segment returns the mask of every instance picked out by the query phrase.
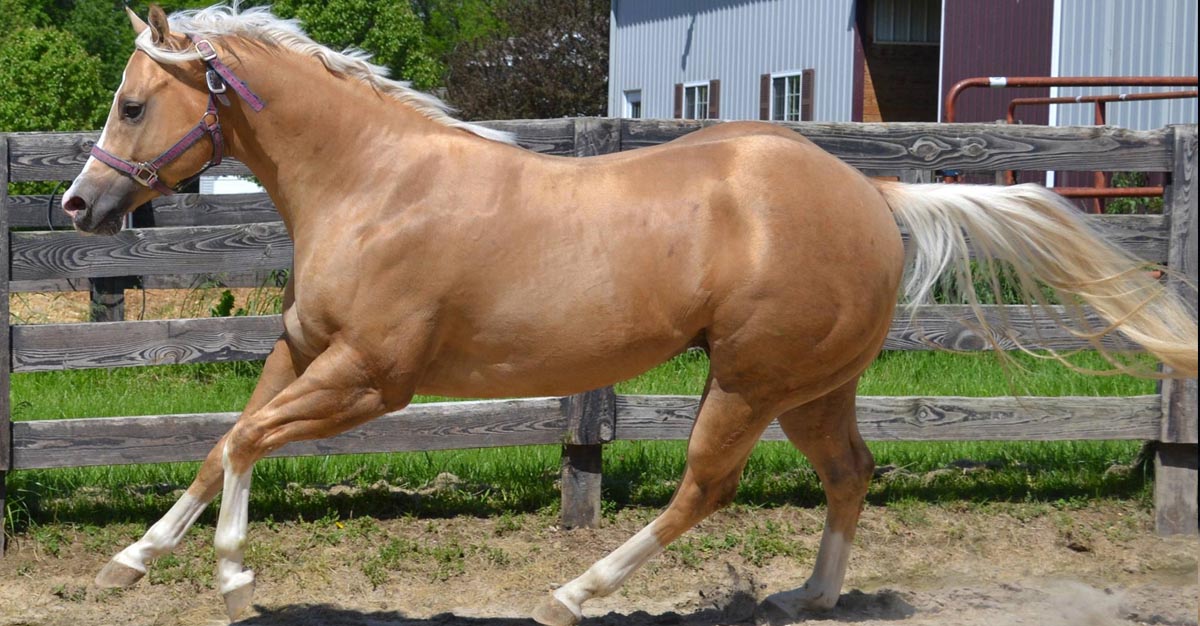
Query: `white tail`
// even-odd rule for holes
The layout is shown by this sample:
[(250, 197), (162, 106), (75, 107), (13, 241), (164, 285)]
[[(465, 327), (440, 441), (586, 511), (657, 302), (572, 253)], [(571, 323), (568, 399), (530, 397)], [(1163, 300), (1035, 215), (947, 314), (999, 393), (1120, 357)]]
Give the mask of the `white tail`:
[[(998, 261), (1008, 266), (1021, 297), (1028, 304), (1047, 304), (1041, 285), (1051, 288), (1069, 313), (1055, 321), (1088, 341), (1120, 371), (1151, 376), (1155, 373), (1128, 367), (1103, 346), (1100, 339), (1116, 331), (1145, 348), (1173, 370), (1169, 376), (1193, 377), (1197, 376), (1197, 325), (1194, 309), (1149, 273), (1158, 267), (1136, 259), (1103, 238), (1068, 202), (1040, 185), (1027, 184), (1008, 186), (876, 183), (897, 218), (909, 229), (911, 266), (903, 290), (910, 303), (928, 302), (934, 288), (950, 270), (957, 290), (964, 295), (988, 337), (992, 336), (974, 289), (969, 261), (971, 249), (993, 285), (999, 285)], [(1082, 305), (1087, 305), (1109, 323), (1097, 329), (1086, 323)]]

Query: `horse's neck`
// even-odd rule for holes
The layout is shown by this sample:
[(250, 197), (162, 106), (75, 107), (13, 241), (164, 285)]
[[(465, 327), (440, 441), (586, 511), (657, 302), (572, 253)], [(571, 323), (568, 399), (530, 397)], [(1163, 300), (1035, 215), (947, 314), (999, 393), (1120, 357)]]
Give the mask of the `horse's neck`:
[(382, 168), (391, 168), (392, 182), (403, 173), (395, 169), (398, 153), (411, 158), (432, 134), (455, 131), (430, 120), (420, 113), (354, 79), (334, 76), (317, 60), (282, 51), (272, 58), (245, 60), (244, 79), (268, 104), (261, 113), (248, 112), (238, 120), (232, 154), (249, 166), (271, 196), (294, 239), (314, 222), (341, 213), (338, 204), (363, 201), (363, 195), (380, 186)]

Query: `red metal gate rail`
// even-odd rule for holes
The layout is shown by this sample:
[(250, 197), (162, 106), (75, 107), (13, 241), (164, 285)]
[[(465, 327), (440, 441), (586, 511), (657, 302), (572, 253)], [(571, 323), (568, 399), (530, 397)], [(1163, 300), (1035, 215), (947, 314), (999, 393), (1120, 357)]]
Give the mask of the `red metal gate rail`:
[[(1144, 76), (1108, 76), (1104, 77), (975, 77), (962, 80), (952, 86), (946, 97), (945, 107), (946, 121), (951, 124), (956, 121), (956, 101), (964, 91), (974, 88), (1070, 87), (1199, 87), (1198, 77)], [(1030, 104), (1046, 104), (1088, 102), (1096, 103), (1097, 125), (1104, 125), (1106, 116), (1105, 103), (1115, 101), (1142, 100), (1195, 97), (1197, 91), (1143, 94), (1118, 94), (1047, 98), (1017, 98), (1009, 104), (1007, 120), (1013, 123), (1015, 106)], [(1106, 183), (1099, 183), (1103, 173), (1097, 172), (1097, 185), (1093, 187), (1058, 187), (1053, 190), (1066, 197), (1157, 197), (1163, 194), (1163, 187), (1152, 187), (1108, 188)], [(947, 175), (942, 179), (949, 184), (957, 181), (957, 175)], [(1010, 170), (1005, 176), (1010, 185), (1015, 182), (1013, 174)]]

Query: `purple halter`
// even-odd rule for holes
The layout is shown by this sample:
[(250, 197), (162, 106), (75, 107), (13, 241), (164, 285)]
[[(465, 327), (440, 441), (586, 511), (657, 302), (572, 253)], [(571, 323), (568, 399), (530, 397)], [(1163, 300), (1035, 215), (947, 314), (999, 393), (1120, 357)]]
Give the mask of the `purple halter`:
[[(206, 81), (209, 92), (207, 108), (196, 126), (170, 148), (151, 161), (136, 163), (122, 159), (95, 145), (91, 149), (91, 156), (146, 186), (164, 195), (171, 195), (212, 167), (221, 163), (224, 155), (224, 141), (217, 108), (218, 99), (228, 106), (228, 101), (223, 95), (230, 86), (256, 113), (266, 107), (265, 103), (217, 57), (215, 49), (209, 41), (189, 35), (198, 53), (207, 66)], [(213, 156), (199, 171), (172, 187), (165, 185), (159, 178), (159, 169), (177, 159), (206, 135), (210, 136), (213, 147)]]

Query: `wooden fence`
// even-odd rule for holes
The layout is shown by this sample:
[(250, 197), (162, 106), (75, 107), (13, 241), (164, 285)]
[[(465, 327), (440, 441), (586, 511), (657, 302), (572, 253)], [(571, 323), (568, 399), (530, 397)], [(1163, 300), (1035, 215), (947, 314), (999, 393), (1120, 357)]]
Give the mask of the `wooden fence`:
[[(186, 194), (156, 200), (136, 217), (134, 228), (114, 237), (83, 237), (71, 231), (65, 216), (40, 195), (9, 195), (0, 185), (0, 229), (10, 234), (3, 242), (0, 288), (12, 291), (90, 290), (101, 312), (95, 319), (121, 320), (120, 289), (136, 276), (147, 289), (199, 284), (255, 285), (290, 265), (292, 246), (266, 195), (204, 196)], [(9, 326), (0, 338), (0, 407), (0, 507), (6, 470), (199, 460), (238, 416), (234, 413), (73, 419), (10, 422), (9, 383), (10, 372), (263, 359), (282, 329), (279, 316)], [(871, 173), (922, 179), (934, 170), (1089, 170), (1169, 172), (1164, 215), (1092, 216), (1105, 234), (1147, 260), (1166, 263), (1194, 283), (1197, 279), (1197, 127), (1179, 126), (1144, 132), (1105, 127), (1066, 128), (990, 125), (800, 123), (789, 126), (844, 160)], [(686, 439), (699, 401), (696, 397), (618, 396), (606, 389), (570, 397), (415, 405), (332, 439), (291, 444), (275, 454), (289, 456), (544, 444), (563, 444), (563, 515), (566, 526), (594, 525), (599, 519), (602, 444), (618, 439), (641, 440)], [(860, 428), (868, 440), (1039, 440), (1120, 439), (1156, 441), (1155, 503), (1158, 529), (1162, 534), (1197, 532), (1197, 385), (1193, 380), (1164, 382), (1158, 394), (1132, 397), (1076, 398), (860, 397)], [(584, 118), (497, 122), (490, 125), (515, 132), (523, 146), (546, 154), (588, 156), (660, 144), (713, 122), (653, 121)], [(80, 170), (98, 133), (0, 134), (0, 181), (70, 180)], [(988, 343), (974, 333), (964, 306), (923, 306), (911, 324), (907, 312), (898, 313), (885, 347), (890, 350), (926, 350), (935, 345), (960, 350), (983, 350)], [(1042, 346), (1069, 350), (1085, 344), (1025, 307), (992, 308), (998, 332), (1014, 334)], [(216, 173), (247, 173), (239, 163), (226, 163)], [(0, 318), (8, 322), (8, 293), (0, 293)], [(776, 425), (763, 438), (784, 439)]]

